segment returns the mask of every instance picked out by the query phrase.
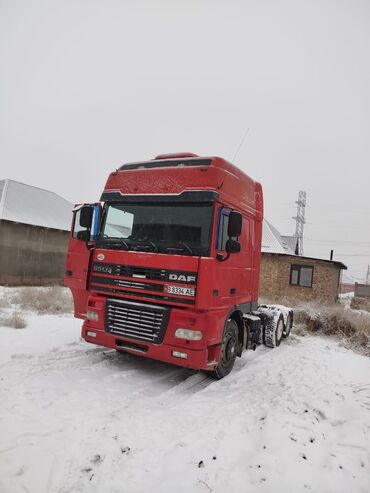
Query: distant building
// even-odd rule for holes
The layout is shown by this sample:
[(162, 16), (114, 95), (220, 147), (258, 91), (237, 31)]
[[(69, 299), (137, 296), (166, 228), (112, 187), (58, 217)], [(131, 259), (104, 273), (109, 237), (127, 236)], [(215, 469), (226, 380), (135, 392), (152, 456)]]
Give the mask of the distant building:
[(62, 283), (71, 219), (72, 204), (55, 193), (8, 179), (0, 180), (0, 285), (48, 285), (58, 283)]
[(297, 248), (297, 239), (293, 237), (282, 236), (268, 221), (264, 220), (263, 229), (261, 266), (260, 275), (260, 297), (274, 301), (286, 298), (298, 301), (308, 301), (315, 300), (327, 304), (336, 303), (340, 290), (341, 271), (348, 268), (340, 262), (295, 255)]
[(343, 272), (341, 280), (341, 285), (340, 290), (342, 294), (353, 293), (355, 293), (355, 285), (364, 283), (364, 279), (361, 279), (353, 277), (352, 275), (347, 272)]
[(356, 281), (355, 286), (354, 293), (355, 297), (362, 298), (366, 298), (370, 299), (370, 286), (369, 284), (365, 284), (357, 283)]

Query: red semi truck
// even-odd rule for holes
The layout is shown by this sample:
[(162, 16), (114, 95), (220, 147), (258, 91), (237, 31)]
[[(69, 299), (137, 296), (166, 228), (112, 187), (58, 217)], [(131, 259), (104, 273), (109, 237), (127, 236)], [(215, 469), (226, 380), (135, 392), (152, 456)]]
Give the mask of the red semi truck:
[(191, 153), (159, 155), (153, 160), (126, 164), (110, 174), (99, 203), (78, 205), (74, 211), (66, 264), (65, 283), (72, 291), (76, 317), (83, 319), (82, 336), (87, 342), (146, 357), (195, 369), (208, 371), (214, 378), (222, 378), (230, 372), (237, 356), (249, 347), (261, 343), (274, 348), (289, 334), (293, 321), (293, 311), (277, 306), (258, 306), (258, 296), (263, 210), (262, 187), (239, 169), (221, 157), (200, 157)]

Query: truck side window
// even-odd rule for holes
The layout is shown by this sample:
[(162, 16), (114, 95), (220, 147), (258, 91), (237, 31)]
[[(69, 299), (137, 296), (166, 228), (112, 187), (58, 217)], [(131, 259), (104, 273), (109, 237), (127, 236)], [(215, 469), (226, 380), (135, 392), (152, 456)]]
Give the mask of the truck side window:
[(226, 243), (228, 239), (228, 228), (230, 209), (225, 208), (221, 208), (219, 211), (218, 225), (218, 229), (216, 249), (217, 250), (225, 251), (226, 245)]
[[(80, 233), (86, 231), (86, 228), (80, 227), (80, 220), (81, 208), (80, 208), (74, 212), (74, 221), (72, 233), (73, 238), (77, 239), (81, 239)], [(95, 239), (96, 235), (98, 234), (100, 217), (100, 209), (98, 205), (94, 205), (93, 208), (93, 218), (91, 228), (91, 239)]]
[(78, 235), (81, 231), (85, 231), (85, 228), (82, 228), (80, 225), (80, 219), (81, 209), (80, 209), (75, 212), (75, 215), (73, 229), (72, 234), (73, 238), (78, 239), (79, 239)]

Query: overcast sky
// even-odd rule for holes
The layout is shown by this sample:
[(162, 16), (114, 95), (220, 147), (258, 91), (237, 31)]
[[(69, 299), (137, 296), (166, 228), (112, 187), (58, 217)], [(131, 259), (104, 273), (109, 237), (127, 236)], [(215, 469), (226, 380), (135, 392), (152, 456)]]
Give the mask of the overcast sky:
[(52, 190), (73, 202), (98, 200), (109, 172), (125, 162), (151, 158), (163, 152), (191, 151), (201, 155), (221, 155), (231, 161), (248, 128), (248, 134), (234, 162), (264, 187), (265, 215), (283, 234), (292, 234), (296, 228), (293, 219), (299, 190), (307, 190), (308, 201), (304, 248), (306, 255), (328, 258), (332, 247), (336, 258), (347, 264), (352, 275), (364, 277), (370, 258), (370, 0), (272, 0), (171, 0), (0, 0), (0, 178), (9, 178)]

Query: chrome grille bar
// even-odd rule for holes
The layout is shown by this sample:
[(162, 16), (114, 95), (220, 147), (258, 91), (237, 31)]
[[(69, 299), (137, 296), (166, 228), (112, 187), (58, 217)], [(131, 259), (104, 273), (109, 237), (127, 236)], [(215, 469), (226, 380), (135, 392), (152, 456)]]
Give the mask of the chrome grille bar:
[(142, 340), (158, 344), (162, 342), (168, 321), (170, 309), (167, 307), (144, 304), (116, 299), (108, 299), (106, 306), (106, 331), (113, 334), (128, 338)]

